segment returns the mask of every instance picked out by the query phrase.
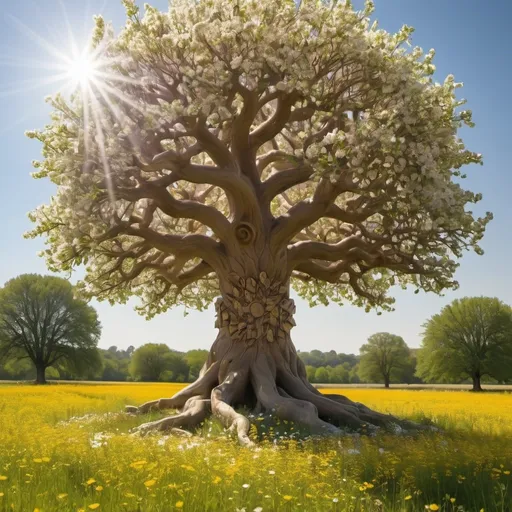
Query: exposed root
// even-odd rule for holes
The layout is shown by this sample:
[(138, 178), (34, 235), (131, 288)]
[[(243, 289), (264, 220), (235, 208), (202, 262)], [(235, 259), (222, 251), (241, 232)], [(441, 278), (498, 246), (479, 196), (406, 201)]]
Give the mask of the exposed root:
[(193, 397), (188, 400), (185, 405), (182, 412), (176, 415), (170, 416), (156, 421), (145, 423), (133, 429), (133, 432), (141, 435), (156, 431), (168, 431), (174, 429), (193, 428), (200, 424), (207, 416), (210, 411), (210, 400), (197, 397)]
[(274, 412), (276, 416), (282, 419), (302, 424), (310, 428), (313, 432), (323, 434), (337, 434), (341, 431), (333, 425), (322, 420), (318, 417), (317, 410), (314, 404), (306, 401), (295, 399), (282, 390), (280, 394), (276, 385), (275, 375), (271, 370), (266, 354), (260, 353), (253, 366), (251, 373), (251, 378), (254, 391), (259, 401), (265, 410)]
[(170, 398), (163, 398), (156, 400), (147, 402), (138, 407), (134, 406), (125, 406), (125, 412), (135, 414), (141, 414), (149, 412), (152, 410), (173, 409), (179, 409), (183, 407), (190, 398), (199, 398), (208, 399), (213, 388), (218, 383), (218, 369), (219, 363), (214, 362), (198, 379)]
[(250, 427), (250, 422), (244, 415), (237, 413), (230, 404), (239, 401), (243, 396), (245, 392), (245, 388), (248, 378), (247, 371), (241, 371), (239, 372), (233, 371), (228, 374), (223, 383), (212, 390), (211, 396), (212, 412), (221, 422), (225, 427), (236, 431), (239, 442), (246, 447), (255, 445), (248, 435)]

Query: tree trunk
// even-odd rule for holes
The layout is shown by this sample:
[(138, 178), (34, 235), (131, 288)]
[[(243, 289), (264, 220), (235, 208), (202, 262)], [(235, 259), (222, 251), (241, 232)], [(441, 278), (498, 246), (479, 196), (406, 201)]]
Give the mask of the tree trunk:
[(472, 382), (473, 384), (472, 391), (479, 391), (477, 392), (483, 391), (482, 386), (481, 388), (481, 383), (480, 381), (481, 377), (479, 373), (477, 373), (472, 376)]
[(306, 368), (298, 356), (289, 334), (294, 323), (295, 304), (289, 297), (289, 283), (262, 271), (257, 274), (239, 276), (231, 272), (228, 280), (220, 280), (222, 295), (216, 304), (218, 335), (198, 379), (173, 397), (148, 402), (139, 407), (127, 407), (128, 412), (147, 412), (154, 408), (161, 409), (165, 408), (182, 409), (179, 414), (137, 427), (139, 432), (194, 426), (202, 421), (209, 410), (227, 427), (237, 432), (240, 442), (245, 445), (253, 444), (248, 435), (250, 424), (245, 416), (235, 410), (240, 407), (277, 416), (282, 419), (306, 425), (312, 433), (341, 433), (340, 427), (369, 432), (376, 427), (400, 422), (394, 418), (371, 410), (340, 395), (323, 395), (307, 381)]
[(44, 365), (40, 364), (36, 364), (36, 384), (45, 384), (47, 383), (46, 379), (45, 374), (46, 367)]
[(384, 385), (386, 389), (389, 389), (390, 385), (390, 377), (386, 375), (384, 378)]

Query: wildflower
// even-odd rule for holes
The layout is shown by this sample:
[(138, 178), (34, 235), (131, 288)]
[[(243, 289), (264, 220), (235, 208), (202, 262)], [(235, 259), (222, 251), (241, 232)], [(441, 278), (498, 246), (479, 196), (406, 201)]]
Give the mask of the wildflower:
[(150, 480), (149, 480), (145, 482), (144, 483), (145, 486), (149, 488), (150, 487), (154, 486), (156, 482), (156, 480), (152, 479)]
[(247, 489), (251, 486), (250, 485), (246, 483), (241, 486), (245, 489)]
[(67, 497), (69, 495), (66, 493), (60, 493), (62, 494), (58, 494), (57, 497), (57, 498), (61, 500)]
[(0, 497), (3, 497), (4, 495), (4, 493), (2, 492), (0, 492)]
[(213, 479), (212, 483), (216, 485), (217, 484), (222, 481), (222, 478), (218, 476), (217, 476)]
[(335, 503), (338, 503), (339, 499), (336, 497), (334, 498), (333, 499), (332, 501)]
[(261, 507), (255, 507), (257, 508), (253, 509), (253, 512), (262, 512), (263, 510), (263, 508)]
[(437, 511), (439, 510), (439, 506), (436, 504), (434, 503), (429, 505), (429, 510), (433, 511)]
[(412, 496), (411, 495), (407, 495), (404, 499), (406, 501), (411, 500), (412, 498)]
[(91, 478), (85, 483), (88, 485), (88, 486), (93, 484), (97, 481), (95, 479)]
[(289, 501), (293, 499), (293, 497), (289, 495), (284, 495), (283, 498), (284, 500)]
[(308, 498), (313, 498), (313, 495), (312, 495), (308, 493), (307, 493), (304, 495)]
[(506, 475), (510, 475), (511, 473), (511, 471), (510, 470), (507, 470), (503, 471), (503, 474)]
[(453, 503), (455, 503), (456, 499), (457, 498), (452, 497), (451, 499), (450, 497), (450, 502)]
[(100, 507), (100, 504), (99, 503), (96, 503), (89, 505), (88, 509), (94, 510)]
[(42, 461), (45, 462), (49, 462), (50, 460), (50, 458), (48, 457), (42, 457)]
[(7, 480), (7, 476), (0, 475), (0, 481), (4, 481)]
[(34, 457), (33, 462), (37, 463), (41, 463), (44, 461), (40, 458), (35, 458)]
[(275, 475), (275, 471), (273, 470), (269, 470), (269, 474), (271, 475)]
[(184, 502), (182, 501), (178, 501), (177, 503), (176, 501), (175, 507), (178, 509), (182, 509), (184, 504)]
[(103, 490), (103, 486), (99, 485), (101, 486), (97, 486), (95, 489), (96, 491), (101, 492)]

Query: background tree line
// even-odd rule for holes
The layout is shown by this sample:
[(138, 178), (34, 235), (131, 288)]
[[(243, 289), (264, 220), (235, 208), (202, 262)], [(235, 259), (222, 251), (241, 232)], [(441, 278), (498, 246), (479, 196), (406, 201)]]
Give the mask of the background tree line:
[[(48, 379), (73, 380), (190, 382), (196, 380), (208, 356), (208, 350), (196, 349), (180, 353), (161, 343), (147, 343), (135, 349), (132, 345), (125, 350), (113, 345), (107, 349), (97, 348), (101, 332), (101, 326), (94, 309), (83, 301), (75, 297), (73, 288), (68, 281), (57, 277), (26, 274), (9, 281), (0, 290), (0, 380), (35, 380), (42, 384)], [(481, 391), (481, 383), (512, 383), (512, 308), (495, 298), (471, 297), (454, 300), (424, 324), (422, 348), (411, 350), (400, 336), (382, 332), (370, 336), (358, 355), (316, 350), (298, 353), (305, 365), (309, 382), (327, 384), (382, 383), (388, 388), (392, 383), (472, 383), (474, 391)]]

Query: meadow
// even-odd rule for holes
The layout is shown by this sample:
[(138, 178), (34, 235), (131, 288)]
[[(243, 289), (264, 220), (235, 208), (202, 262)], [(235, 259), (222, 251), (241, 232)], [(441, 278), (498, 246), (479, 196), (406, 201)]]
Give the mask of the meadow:
[(182, 384), (62, 384), (48, 386), (0, 385), (0, 511), (46, 512), (71, 511), (237, 511), (451, 511), (512, 511), (512, 393), (477, 394), (461, 391), (358, 389), (340, 389), (336, 391), (378, 410), (432, 424), (442, 429), (414, 435), (347, 436), (342, 438), (310, 439), (298, 435), (296, 426), (260, 417), (254, 418), (253, 436), (259, 439), (256, 449), (243, 448), (214, 421), (208, 421), (194, 437), (173, 437), (158, 435), (141, 438), (128, 434), (131, 428), (157, 415), (131, 417), (121, 412), (124, 406), (175, 393)]

